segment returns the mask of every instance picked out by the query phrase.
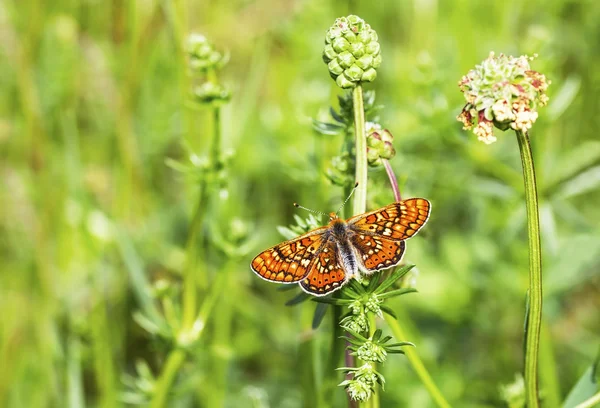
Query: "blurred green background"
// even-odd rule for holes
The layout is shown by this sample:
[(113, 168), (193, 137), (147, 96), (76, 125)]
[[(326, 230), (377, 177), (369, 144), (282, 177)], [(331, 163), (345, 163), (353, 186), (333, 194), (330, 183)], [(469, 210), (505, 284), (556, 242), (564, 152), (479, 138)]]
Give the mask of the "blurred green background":
[[(146, 402), (174, 342), (140, 324), (140, 311), (154, 310), (177, 316), (181, 302), (182, 274), (190, 259), (186, 241), (198, 194), (199, 165), (208, 153), (213, 124), (211, 109), (189, 109), (184, 63), (177, 45), (189, 32), (200, 32), (232, 57), (220, 76), (234, 97), (222, 110), (222, 153), (230, 156), (227, 176), (206, 202), (198, 252), (198, 305), (213, 302), (201, 332), (174, 379), (169, 407), (309, 407), (323, 404), (321, 378), (332, 332), (329, 317), (317, 331), (310, 330), (314, 303), (284, 307), (291, 295), (254, 276), (248, 266), (255, 253), (282, 240), (275, 226), (293, 223), (293, 201), (326, 212), (336, 209), (345, 194), (323, 175), (343, 139), (314, 134), (310, 118), (327, 119), (327, 109), (340, 94), (321, 59), (325, 31), (337, 17), (353, 13), (365, 19), (379, 33), (383, 59), (377, 80), (365, 88), (376, 90), (383, 125), (394, 134), (397, 155), (392, 161), (405, 197), (424, 196), (433, 202), (432, 216), (422, 235), (408, 242), (407, 260), (418, 265), (417, 293), (391, 302), (438, 386), (453, 405), (464, 407), (506, 406), (501, 391), (522, 370), (522, 345), (528, 258), (524, 200), (518, 148), (513, 133), (498, 134), (498, 142), (486, 147), (454, 119), (464, 104), (456, 82), (492, 50), (514, 55), (539, 53), (531, 67), (551, 79), (550, 105), (542, 109), (531, 134), (538, 175), (544, 248), (544, 320), (540, 383), (546, 406), (557, 406), (596, 357), (600, 336), (600, 192), (600, 101), (600, 3), (593, 1), (417, 1), (182, 1), (4, 0), (0, 6), (0, 407), (111, 407)], [(381, 406), (433, 407), (433, 402), (403, 356), (392, 356), (383, 369), (387, 382)], [(394, 201), (383, 171), (370, 173), (369, 209)], [(165, 164), (169, 160), (183, 161), (190, 170), (182, 173)], [(345, 406), (342, 388), (325, 404)]]

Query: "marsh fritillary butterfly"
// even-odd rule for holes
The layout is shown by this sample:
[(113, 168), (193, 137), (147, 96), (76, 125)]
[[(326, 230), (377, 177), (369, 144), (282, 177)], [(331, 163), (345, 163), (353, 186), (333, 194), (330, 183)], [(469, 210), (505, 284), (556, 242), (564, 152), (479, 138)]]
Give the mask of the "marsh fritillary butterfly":
[(367, 274), (399, 265), (405, 250), (405, 240), (415, 235), (428, 220), (431, 206), (428, 200), (421, 198), (412, 198), (393, 203), (379, 209), (352, 217), (345, 221), (341, 219), (334, 213), (329, 214), (330, 220), (328, 226), (315, 229), (294, 239), (279, 244), (262, 252), (253, 259), (251, 266), (252, 270), (265, 280), (283, 283), (298, 283), (305, 292), (317, 296), (323, 296), (341, 288), (350, 278), (357, 277), (360, 271)]

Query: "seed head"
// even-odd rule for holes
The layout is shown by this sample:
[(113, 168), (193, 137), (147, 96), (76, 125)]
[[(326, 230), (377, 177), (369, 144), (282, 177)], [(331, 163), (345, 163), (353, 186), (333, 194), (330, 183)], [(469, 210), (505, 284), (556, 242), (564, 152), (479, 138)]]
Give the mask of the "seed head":
[(479, 140), (487, 144), (493, 143), (496, 139), (493, 134), (493, 126), (503, 130), (510, 128), (524, 132), (530, 129), (538, 117), (537, 108), (547, 104), (549, 98), (545, 93), (550, 83), (542, 73), (531, 70), (529, 62), (535, 58), (523, 55), (519, 57), (508, 56), (501, 54), (496, 57), (492, 51), (489, 57), (464, 76), (458, 83), (467, 103), (456, 119), (464, 124), (464, 129), (472, 129), (477, 136)]

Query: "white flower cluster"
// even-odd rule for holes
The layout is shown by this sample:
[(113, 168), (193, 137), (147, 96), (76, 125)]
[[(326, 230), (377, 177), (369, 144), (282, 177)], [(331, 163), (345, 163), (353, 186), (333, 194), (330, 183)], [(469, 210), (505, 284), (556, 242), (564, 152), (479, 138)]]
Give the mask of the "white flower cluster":
[(538, 117), (537, 107), (547, 105), (548, 97), (545, 93), (550, 83), (545, 76), (531, 69), (529, 63), (534, 58), (526, 56), (514, 57), (500, 54), (497, 58), (492, 51), (487, 59), (477, 66), (461, 79), (459, 86), (464, 95), (467, 102), (457, 119), (463, 123), (465, 129), (473, 129), (479, 140), (487, 144), (495, 142), (496, 138), (493, 134), (493, 126), (503, 130), (510, 128), (518, 131), (525, 132), (530, 129)]

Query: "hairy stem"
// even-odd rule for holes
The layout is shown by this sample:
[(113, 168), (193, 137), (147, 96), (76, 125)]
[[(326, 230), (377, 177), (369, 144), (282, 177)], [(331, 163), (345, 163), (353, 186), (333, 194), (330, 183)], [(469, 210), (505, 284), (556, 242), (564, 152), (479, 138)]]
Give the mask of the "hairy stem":
[[(355, 180), (358, 184), (354, 192), (354, 196), (352, 210), (353, 215), (364, 213), (366, 210), (367, 188), (367, 151), (365, 121), (363, 96), (362, 87), (359, 83), (353, 90), (353, 109), (354, 119), (355, 141)], [(371, 407), (376, 396), (372, 396), (370, 400), (360, 404), (361, 407)], [(350, 408), (353, 405), (349, 404)]]
[[(417, 353), (415, 348), (411, 347), (403, 348), (410, 363), (423, 384), (439, 408), (450, 408), (450, 404), (446, 400), (436, 385)], [(388, 315), (385, 315), (385, 319), (393, 333), (396, 340), (399, 341), (407, 341), (407, 336), (397, 320)]]
[(529, 138), (527, 132), (516, 131), (517, 138), (520, 150), (523, 170), (527, 215), (529, 250), (529, 312), (527, 318), (525, 348), (525, 382), (527, 407), (532, 408), (539, 407), (538, 388), (538, 360), (542, 311), (542, 274), (539, 217), (539, 208), (534, 165)]
[(367, 147), (365, 125), (364, 107), (362, 87), (359, 83), (353, 90), (353, 106), (354, 118), (356, 159), (355, 180), (358, 184), (354, 194), (353, 205), (353, 215), (364, 213), (366, 210), (367, 188)]

